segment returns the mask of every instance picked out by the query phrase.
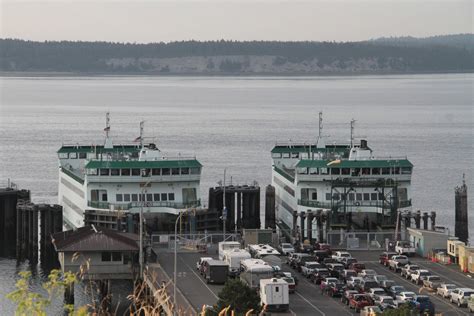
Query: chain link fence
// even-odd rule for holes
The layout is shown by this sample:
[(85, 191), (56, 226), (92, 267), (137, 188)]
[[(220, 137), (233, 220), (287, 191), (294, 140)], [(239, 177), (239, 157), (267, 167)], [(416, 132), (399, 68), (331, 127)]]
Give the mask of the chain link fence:
[(331, 246), (332, 249), (362, 250), (372, 250), (383, 251), (387, 250), (388, 244), (391, 241), (395, 240), (395, 231), (377, 232), (356, 232), (334, 231), (330, 231), (327, 235), (327, 241)]

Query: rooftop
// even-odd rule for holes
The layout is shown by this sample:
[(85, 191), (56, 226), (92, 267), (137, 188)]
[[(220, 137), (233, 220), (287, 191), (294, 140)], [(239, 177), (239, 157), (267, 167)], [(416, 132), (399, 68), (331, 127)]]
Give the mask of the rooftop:
[[(413, 167), (413, 164), (409, 160), (405, 159), (385, 159), (381, 160), (375, 159), (370, 159), (366, 160), (340, 160), (340, 162), (336, 163), (333, 162), (329, 167), (334, 168), (372, 168), (395, 167)], [(296, 166), (298, 168), (327, 168), (329, 163), (332, 161), (329, 160), (300, 160)]]

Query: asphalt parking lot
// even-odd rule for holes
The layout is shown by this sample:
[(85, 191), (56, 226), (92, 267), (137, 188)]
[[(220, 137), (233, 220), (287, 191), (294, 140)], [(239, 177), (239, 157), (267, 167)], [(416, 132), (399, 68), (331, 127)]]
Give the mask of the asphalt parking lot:
[[(201, 256), (208, 256), (217, 258), (217, 254), (204, 254), (190, 252), (188, 253), (178, 253), (178, 264), (177, 279), (178, 287), (197, 312), (204, 305), (212, 305), (217, 302), (219, 290), (223, 289), (223, 285), (206, 284), (205, 280), (196, 269), (195, 264)], [(332, 298), (321, 294), (318, 286), (314, 284), (285, 264), (281, 269), (295, 273), (299, 280), (295, 294), (290, 294), (290, 314), (295, 315), (359, 315), (340, 302), (340, 298)], [(420, 287), (401, 277), (378, 263), (379, 252), (353, 251), (350, 253), (361, 262), (366, 264), (367, 269), (373, 269), (379, 274), (385, 275), (390, 279), (394, 280), (398, 285), (403, 285), (408, 290), (418, 293)], [(460, 272), (445, 267), (440, 264), (434, 263), (421, 258), (413, 258), (412, 261), (438, 275), (447, 282), (456, 284), (463, 287), (474, 287), (474, 281)], [(448, 301), (434, 294), (425, 291), (422, 293), (430, 296), (436, 307), (436, 313), (444, 315), (469, 315), (467, 308), (459, 308)], [(173, 277), (174, 258), (172, 253), (160, 252), (158, 256), (158, 261), (169, 276)]]

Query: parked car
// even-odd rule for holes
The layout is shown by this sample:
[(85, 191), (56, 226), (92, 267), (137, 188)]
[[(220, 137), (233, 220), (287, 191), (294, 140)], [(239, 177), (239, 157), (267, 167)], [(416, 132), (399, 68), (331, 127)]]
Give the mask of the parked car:
[(401, 272), (400, 272), (402, 277), (406, 277), (405, 278), (410, 280), (411, 278), (411, 274), (415, 272), (415, 271), (420, 269), (420, 267), (418, 265), (414, 264), (408, 264), (401, 268)]
[(349, 269), (354, 270), (358, 273), (362, 272), (362, 270), (366, 269), (366, 268), (365, 264), (357, 262), (358, 263), (352, 263), (349, 267)]
[(331, 250), (330, 244), (324, 243), (315, 243), (314, 248), (314, 250), (321, 250), (325, 251), (329, 254), (331, 254), (332, 251)]
[(356, 285), (361, 284), (363, 281), (363, 279), (364, 278), (355, 276), (356, 277), (349, 277), (346, 282), (348, 288), (351, 289), (355, 289), (356, 287)]
[(409, 262), (408, 257), (404, 255), (395, 255), (397, 256), (392, 256), (388, 263), (388, 265), (389, 269), (394, 271), (397, 272), (405, 265), (410, 263)]
[(421, 270), (416, 270), (415, 272), (411, 274), (411, 281), (414, 283), (419, 285), (423, 283), (427, 276), (431, 275), (431, 272), (427, 270), (423, 269), (419, 269)]
[(302, 272), (302, 266), (307, 262), (313, 262), (318, 264), (315, 257), (309, 255), (307, 256), (301, 256), (296, 259), (296, 268), (298, 272)]
[(380, 295), (379, 297), (378, 295), (374, 301), (375, 305), (380, 307), (382, 310), (391, 309), (397, 308), (397, 306), (395, 303), (395, 302), (391, 296), (384, 295)]
[(416, 250), (412, 242), (408, 241), (397, 241), (395, 248), (395, 252), (396, 252), (401, 255), (403, 254), (404, 255), (411, 256), (415, 255), (416, 251)]
[(360, 315), (363, 316), (377, 316), (382, 314), (382, 310), (377, 306), (366, 306), (360, 311)]
[(290, 243), (281, 243), (279, 248), (280, 252), (284, 255), (288, 255), (295, 252), (294, 246)]
[(372, 303), (371, 299), (366, 295), (364, 294), (353, 294), (349, 301), (349, 308), (351, 309), (355, 309), (357, 313), (358, 312), (362, 309), (367, 306), (370, 306)]
[(328, 284), (330, 285), (326, 287), (326, 292), (329, 296), (334, 297), (340, 297), (344, 293), (345, 287), (344, 283), (338, 281), (338, 282)]
[(415, 299), (417, 295), (413, 292), (409, 291), (404, 291), (402, 292), (401, 292), (397, 295), (395, 300), (396, 300), (397, 305), (411, 301)]
[(387, 292), (393, 299), (396, 299), (397, 295), (398, 295), (402, 292), (406, 291), (405, 287), (398, 285), (393, 285), (395, 286), (391, 286)]
[(294, 268), (295, 261), (298, 255), (298, 253), (290, 253), (288, 256), (287, 260), (287, 264), (291, 267)]
[(359, 291), (362, 292), (366, 293), (371, 290), (369, 289), (376, 288), (379, 286), (378, 283), (372, 280), (364, 280), (358, 287)]
[(384, 289), (380, 288), (370, 288), (368, 292), (367, 292), (368, 294), (374, 301), (377, 296), (382, 296), (386, 295), (386, 293)]
[(312, 282), (319, 285), (324, 278), (330, 277), (330, 273), (328, 269), (324, 268), (316, 268), (318, 269), (314, 269), (312, 273), (310, 274), (310, 278)]
[(468, 301), (468, 308), (469, 312), (474, 313), (474, 295), (471, 295), (470, 299)]
[(363, 269), (358, 275), (358, 276), (365, 277), (370, 276), (375, 277), (376, 274), (377, 276), (377, 274), (374, 270), (370, 269)]
[(342, 264), (338, 263), (330, 263), (332, 264), (327, 264), (326, 266), (330, 273), (333, 277), (339, 278), (342, 273), (344, 269), (344, 267)]
[(326, 279), (321, 280), (320, 285), (321, 293), (324, 294), (325, 292), (326, 287), (327, 287), (332, 283), (337, 283), (339, 279), (331, 277), (324, 278)]
[(374, 278), (375, 281), (381, 285), (381, 282), (385, 280), (389, 280), (388, 279), (385, 275), (375, 275)]
[(355, 270), (345, 269), (341, 272), (340, 279), (344, 281), (345, 282), (351, 277), (356, 277), (358, 275), (356, 271)]
[(342, 258), (340, 261), (340, 263), (344, 265), (346, 269), (347, 268), (352, 264), (355, 263), (357, 263), (357, 259), (355, 258), (349, 257), (345, 257), (347, 258)]
[(330, 258), (330, 256), (326, 250), (317, 250), (313, 251), (313, 256), (316, 257), (317, 261), (321, 263), (325, 263), (322, 261), (327, 258)]
[(322, 268), (322, 265), (316, 261), (306, 261), (301, 267), (301, 271), (302, 275), (308, 278), (309, 278), (314, 269), (321, 268)]
[(424, 315), (429, 314), (430, 316), (434, 316), (435, 312), (435, 306), (430, 299), (429, 296), (423, 295), (418, 295), (415, 299), (410, 302), (410, 304), (414, 305), (417, 310), (419, 311), (420, 315)]
[(313, 246), (310, 244), (301, 243), (297, 248), (298, 252), (303, 253), (308, 253), (308, 254), (312, 253), (313, 249)]
[(331, 257), (339, 262), (344, 258), (347, 258), (352, 257), (350, 253), (345, 251), (336, 251)]
[(311, 254), (303, 253), (293, 253), (290, 258), (291, 258), (290, 265), (292, 268), (296, 269), (298, 268), (298, 264), (301, 262), (302, 258), (311, 256), (309, 255)]
[(443, 297), (444, 298), (450, 298), (451, 292), (457, 288), (458, 288), (458, 286), (454, 284), (445, 283), (441, 283), (439, 287), (437, 289), (437, 294)]
[(441, 279), (439, 276), (435, 275), (429, 275), (431, 276), (427, 276), (423, 281), (423, 286), (430, 289), (437, 290), (441, 283)]
[(468, 299), (470, 299), (471, 295), (474, 295), (474, 289), (468, 288), (457, 288), (451, 292), (450, 298), (450, 302), (453, 303), (457, 304), (459, 307), (463, 306), (467, 306), (468, 302)]
[(391, 280), (383, 280), (382, 282), (381, 280), (380, 286), (386, 291), (388, 291), (392, 286), (396, 285), (395, 281)]
[(388, 262), (392, 256), (397, 255), (397, 253), (395, 252), (383, 252), (379, 257), (379, 263), (385, 266), (388, 266)]
[(322, 264), (325, 265), (332, 263), (340, 263), (335, 259), (334, 259), (331, 257), (326, 257), (328, 258), (324, 258), (322, 261)]
[(357, 294), (357, 295), (359, 294), (358, 291), (350, 289), (347, 290), (346, 289), (341, 297), (341, 302), (346, 305), (349, 305), (350, 300), (353, 295)]
[(288, 283), (289, 293), (294, 293), (296, 289), (296, 283), (294, 279), (295, 278), (289, 277), (283, 277), (282, 279)]

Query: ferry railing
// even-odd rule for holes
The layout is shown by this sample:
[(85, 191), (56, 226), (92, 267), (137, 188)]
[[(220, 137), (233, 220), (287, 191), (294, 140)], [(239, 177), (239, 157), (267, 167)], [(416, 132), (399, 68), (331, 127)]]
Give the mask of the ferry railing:
[(88, 206), (91, 207), (101, 209), (109, 209), (113, 208), (115, 210), (130, 210), (128, 209), (132, 208), (132, 203), (112, 203), (100, 201), (88, 201)]
[(124, 210), (128, 210), (132, 208), (145, 207), (164, 207), (180, 209), (188, 208), (193, 207), (197, 207), (201, 205), (201, 200), (197, 200), (195, 201), (189, 201), (185, 203), (172, 202), (168, 201), (141, 201), (125, 203), (113, 203), (101, 201), (88, 201), (87, 206), (100, 209), (105, 209)]
[(319, 208), (331, 208), (331, 203), (316, 201), (306, 200), (298, 199), (298, 205), (310, 207)]

